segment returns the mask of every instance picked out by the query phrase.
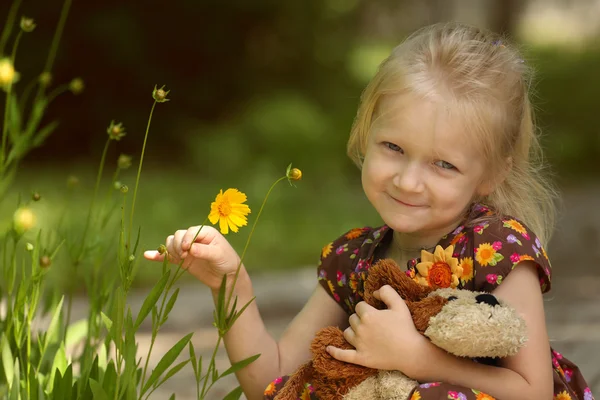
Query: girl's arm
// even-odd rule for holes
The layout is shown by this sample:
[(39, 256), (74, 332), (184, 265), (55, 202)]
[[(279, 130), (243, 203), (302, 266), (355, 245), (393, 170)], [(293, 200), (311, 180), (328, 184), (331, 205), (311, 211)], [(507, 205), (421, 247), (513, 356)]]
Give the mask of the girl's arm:
[[(263, 392), (271, 380), (279, 376), (290, 374), (299, 366), (310, 359), (310, 344), (316, 333), (321, 328), (332, 325), (340, 326), (343, 330), (348, 323), (346, 313), (327, 293), (319, 283), (304, 307), (290, 324), (278, 342), (268, 333), (255, 302), (250, 305), (238, 319), (224, 338), (225, 345), (231, 362), (235, 363), (256, 354), (262, 355), (250, 365), (236, 373), (237, 378), (247, 398), (251, 400), (263, 398)], [(254, 296), (251, 280), (242, 266), (235, 288), (235, 294), (239, 297), (237, 302), (239, 309)], [(218, 291), (212, 290), (216, 302)]]
[(537, 270), (532, 262), (523, 261), (508, 275), (500, 286), (492, 293), (512, 306), (522, 315), (527, 325), (528, 342), (515, 356), (502, 358), (500, 368), (476, 363), (468, 359), (455, 357), (442, 350), (423, 338), (421, 358), (424, 363), (417, 363), (414, 370), (404, 373), (421, 382), (435, 382), (440, 381), (476, 389), (502, 400), (538, 399), (543, 400), (551, 400), (553, 395), (553, 378), (549, 342), (546, 330), (542, 295), (540, 290)]

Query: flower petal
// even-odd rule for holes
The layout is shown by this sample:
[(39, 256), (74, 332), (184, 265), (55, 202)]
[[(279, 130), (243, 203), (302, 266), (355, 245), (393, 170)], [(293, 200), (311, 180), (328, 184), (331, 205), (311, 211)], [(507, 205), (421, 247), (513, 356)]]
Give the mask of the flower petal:
[(221, 233), (225, 235), (228, 234), (228, 228), (227, 219), (223, 217), (221, 217), (219, 222), (220, 228)]
[(428, 272), (431, 267), (434, 264), (431, 262), (421, 262), (416, 265), (416, 268), (421, 276), (426, 277), (428, 276)]
[(421, 260), (422, 262), (426, 262), (433, 263), (434, 261), (434, 255), (431, 253), (425, 250), (421, 250)]
[(449, 260), (453, 258), (454, 247), (455, 246), (451, 245), (444, 250), (446, 263), (447, 262), (449, 262)]
[(443, 261), (445, 260), (445, 252), (443, 248), (439, 245), (437, 245), (434, 252), (434, 262)]

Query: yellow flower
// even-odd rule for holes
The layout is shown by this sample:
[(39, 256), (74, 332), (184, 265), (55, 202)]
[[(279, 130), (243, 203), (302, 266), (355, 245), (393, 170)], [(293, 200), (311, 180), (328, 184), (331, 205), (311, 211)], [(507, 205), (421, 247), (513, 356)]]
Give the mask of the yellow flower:
[(0, 86), (7, 88), (10, 84), (15, 83), (18, 79), (19, 74), (15, 70), (13, 64), (9, 58), (2, 58), (0, 61)]
[(450, 287), (454, 288), (458, 286), (459, 280), (463, 273), (463, 268), (459, 266), (458, 259), (452, 256), (454, 249), (452, 245), (445, 249), (438, 245), (433, 254), (423, 249), (421, 253), (421, 262), (416, 265), (418, 273), (414, 280), (423, 285), (435, 288), (445, 288)]
[(322, 252), (322, 258), (324, 258), (328, 256), (331, 252), (333, 247), (332, 244), (333, 243), (329, 243), (323, 247)]
[(211, 211), (208, 217), (212, 224), (219, 222), (220, 230), (222, 234), (227, 234), (230, 228), (234, 232), (238, 232), (238, 228), (247, 224), (247, 219), (246, 217), (251, 211), (249, 207), (243, 203), (247, 200), (247, 196), (236, 189), (229, 188), (224, 193), (221, 189), (215, 201), (211, 203)]
[(408, 400), (421, 400), (422, 396), (421, 398), (420, 392), (415, 390), (411, 396), (412, 397)]
[(473, 259), (470, 257), (464, 257), (466, 258), (461, 259), (459, 264), (462, 268), (463, 270), (462, 274), (460, 278), (463, 282), (467, 282), (471, 280), (473, 277)]
[(13, 219), (14, 227), (17, 232), (21, 234), (29, 230), (35, 226), (37, 220), (36, 216), (30, 208), (26, 207), (21, 207), (14, 212)]
[(300, 180), (302, 177), (302, 172), (300, 169), (296, 168), (292, 168), (289, 173), (287, 177), (291, 180)]
[(476, 252), (476, 261), (482, 266), (487, 266), (494, 258), (496, 251), (489, 243), (482, 243), (478, 248)]
[(568, 393), (567, 391), (563, 391), (554, 396), (553, 400), (572, 400), (572, 398)]
[(505, 225), (512, 229), (521, 234), (526, 233), (528, 232), (526, 230), (521, 223), (513, 219), (510, 220), (504, 221)]
[(271, 395), (275, 392), (275, 387), (276, 389), (274, 382), (271, 382), (267, 387), (264, 392), (264, 396)]

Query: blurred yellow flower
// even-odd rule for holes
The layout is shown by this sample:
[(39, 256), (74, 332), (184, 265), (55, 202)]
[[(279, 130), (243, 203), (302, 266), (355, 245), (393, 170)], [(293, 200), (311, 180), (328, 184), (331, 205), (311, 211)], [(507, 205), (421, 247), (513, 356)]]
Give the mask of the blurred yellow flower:
[(215, 201), (211, 203), (211, 211), (208, 217), (212, 224), (219, 222), (220, 232), (227, 235), (230, 229), (234, 232), (238, 232), (239, 227), (247, 225), (247, 216), (251, 211), (249, 207), (243, 203), (247, 201), (247, 196), (236, 189), (229, 188), (224, 193), (221, 189), (217, 195)]
[(37, 220), (36, 216), (30, 208), (26, 207), (21, 207), (14, 212), (13, 219), (14, 227), (17, 232), (21, 234), (27, 231), (35, 226)]
[(14, 83), (18, 80), (18, 74), (15, 70), (12, 61), (8, 58), (2, 58), (0, 61), (0, 86), (5, 88)]

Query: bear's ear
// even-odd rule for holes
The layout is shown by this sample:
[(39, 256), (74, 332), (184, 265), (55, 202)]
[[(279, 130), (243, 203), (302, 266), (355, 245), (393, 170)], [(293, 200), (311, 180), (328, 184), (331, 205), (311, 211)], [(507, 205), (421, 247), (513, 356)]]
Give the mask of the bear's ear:
[(369, 269), (368, 276), (365, 282), (364, 291), (364, 298), (367, 303), (377, 308), (384, 308), (383, 304), (372, 296), (373, 291), (377, 290), (385, 285), (389, 285), (394, 288), (405, 301), (418, 301), (428, 296), (433, 291), (431, 288), (421, 285), (414, 281), (403, 272), (396, 262), (391, 259), (382, 259), (376, 263)]

